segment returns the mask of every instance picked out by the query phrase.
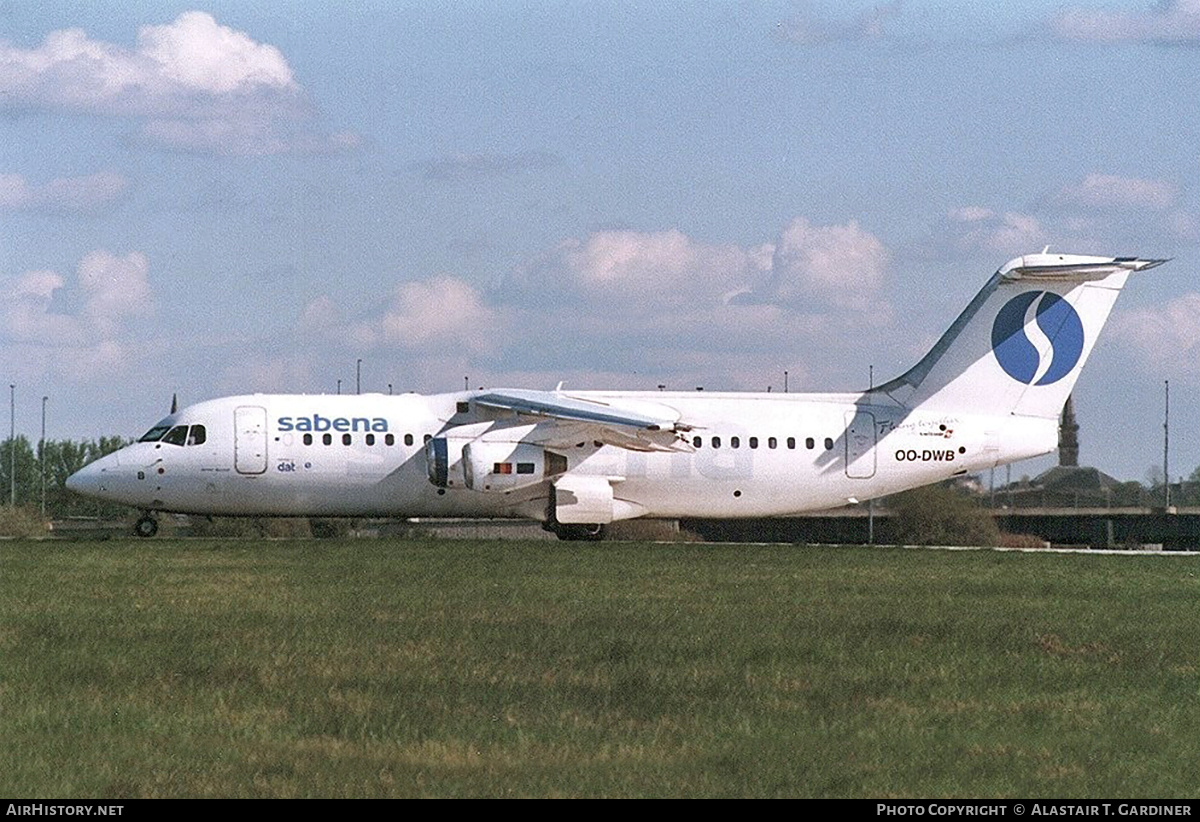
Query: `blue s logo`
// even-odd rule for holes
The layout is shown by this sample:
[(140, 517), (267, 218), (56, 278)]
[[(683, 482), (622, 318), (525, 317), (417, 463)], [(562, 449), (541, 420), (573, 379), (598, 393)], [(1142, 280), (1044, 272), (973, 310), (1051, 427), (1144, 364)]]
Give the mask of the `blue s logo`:
[[(1084, 334), (1081, 320), (1075, 309), (1059, 295), (1046, 291), (1029, 291), (1016, 296), (1003, 306), (996, 316), (992, 331), (992, 348), (997, 360), (1005, 372), (1014, 379), (1025, 384), (1050, 385), (1065, 377), (1078, 363), (1083, 350)], [(1037, 327), (1051, 343), (1051, 361), (1042, 374), (1042, 359), (1037, 348), (1027, 335), (1025, 329), (1027, 315), (1036, 302), (1034, 317)]]

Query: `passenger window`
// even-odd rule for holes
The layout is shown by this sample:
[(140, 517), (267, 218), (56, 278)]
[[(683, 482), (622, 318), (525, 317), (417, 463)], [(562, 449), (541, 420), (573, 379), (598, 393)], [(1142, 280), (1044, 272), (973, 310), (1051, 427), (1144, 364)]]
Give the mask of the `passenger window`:
[(720, 437), (714, 436), (711, 441), (713, 448), (721, 448), (721, 442)]
[(702, 447), (702, 437), (698, 436), (693, 437), (693, 446), (698, 449), (698, 448)]
[(789, 449), (795, 449), (796, 445), (796, 441), (795, 437), (788, 437), (786, 441), (787, 447)]
[(758, 437), (749, 437), (749, 447), (752, 449), (757, 449), (758, 445)]
[(352, 444), (352, 435), (348, 433), (344, 433), (342, 439), (342, 443), (347, 446)]
[(413, 445), (414, 441), (413, 435), (410, 433), (404, 435), (404, 443), (407, 447)]
[(365, 435), (365, 441), (368, 446), (373, 446), (375, 443), (375, 435), (370, 433)]
[(166, 443), (179, 446), (183, 446), (186, 443), (188, 426), (175, 426), (163, 437), (162, 441)]
[(332, 435), (329, 433), (325, 433), (322, 438), (323, 444), (327, 446), (332, 444)]
[(740, 447), (740, 438), (736, 436), (731, 437), (730, 443), (731, 447), (736, 449)]
[(828, 450), (832, 450), (834, 446), (834, 442), (832, 438), (826, 437), (824, 441), (825, 449)]
[(393, 434), (389, 433), (385, 435), (385, 444), (388, 446), (393, 446), (395, 443), (395, 438)]
[(770, 437), (768, 440), (768, 449), (775, 449), (777, 446), (777, 439), (774, 437)]
[(423, 440), (424, 443), (428, 443), (432, 438), (432, 434), (425, 434)]
[(313, 441), (312, 433), (305, 433), (303, 436), (303, 444), (307, 446), (308, 445), (312, 445)]
[(807, 449), (812, 450), (815, 446), (815, 442), (812, 437), (808, 437), (805, 441), (805, 445)]
[(206, 439), (206, 428), (202, 425), (194, 425), (190, 427), (187, 445), (199, 445), (205, 443)]

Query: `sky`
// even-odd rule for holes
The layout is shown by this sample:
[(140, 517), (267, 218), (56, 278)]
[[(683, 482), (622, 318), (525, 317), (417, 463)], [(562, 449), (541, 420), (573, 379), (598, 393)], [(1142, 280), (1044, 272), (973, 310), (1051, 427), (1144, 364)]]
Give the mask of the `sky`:
[[(240, 392), (353, 392), (360, 359), (362, 391), (449, 391), (475, 387), (767, 390), (820, 391), (857, 390), (900, 374), (924, 354), (995, 269), (1017, 255), (1039, 251), (1173, 258), (1171, 264), (1132, 278), (1075, 391), (1083, 462), (1126, 480), (1162, 473), (1165, 384), (1170, 381), (1171, 476), (1191, 474), (1200, 455), (1200, 0), (1104, 2), (627, 2), (72, 2), (0, 3), (0, 373), (14, 388), (16, 430), (36, 440), (45, 395), (49, 438), (137, 436), (166, 413), (175, 392), (183, 404)], [(1049, 467), (1049, 458), (1014, 466), (1013, 478)]]

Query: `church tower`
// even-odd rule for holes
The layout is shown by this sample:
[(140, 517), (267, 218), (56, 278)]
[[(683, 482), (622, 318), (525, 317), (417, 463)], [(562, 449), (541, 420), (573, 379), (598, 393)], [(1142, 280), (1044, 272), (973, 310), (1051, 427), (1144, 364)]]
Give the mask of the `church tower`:
[(1068, 396), (1061, 415), (1059, 433), (1059, 465), (1066, 467), (1078, 467), (1078, 431), (1079, 427), (1076, 421), (1073, 406), (1073, 396)]

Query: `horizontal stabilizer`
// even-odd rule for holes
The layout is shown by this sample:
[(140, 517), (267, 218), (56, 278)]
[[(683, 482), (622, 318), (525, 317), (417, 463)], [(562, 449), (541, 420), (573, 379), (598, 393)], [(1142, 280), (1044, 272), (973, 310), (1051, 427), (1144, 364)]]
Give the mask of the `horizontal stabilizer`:
[(1043, 254), (1025, 255), (1013, 261), (1001, 271), (1001, 279), (1006, 282), (1021, 281), (1062, 281), (1081, 282), (1104, 279), (1112, 274), (1120, 272), (1149, 270), (1170, 260), (1166, 259), (1116, 258), (1097, 262), (1095, 257), (1084, 257), (1076, 255)]

